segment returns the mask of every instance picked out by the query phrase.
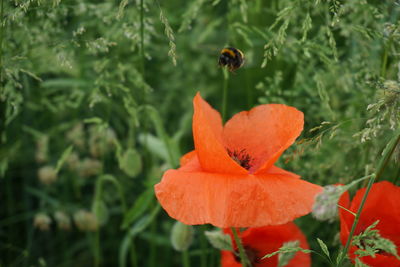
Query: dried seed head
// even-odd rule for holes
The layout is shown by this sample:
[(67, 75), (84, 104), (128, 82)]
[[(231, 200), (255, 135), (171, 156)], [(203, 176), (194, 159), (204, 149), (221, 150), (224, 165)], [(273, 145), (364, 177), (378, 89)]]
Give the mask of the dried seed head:
[(70, 230), (71, 226), (71, 220), (69, 216), (65, 213), (62, 211), (56, 211), (54, 215), (54, 217), (57, 223), (58, 228), (62, 230)]
[(42, 231), (47, 231), (50, 229), (50, 225), (52, 220), (51, 219), (47, 214), (43, 213), (37, 213), (34, 218), (34, 223), (33, 223), (35, 228), (37, 228)]
[(41, 183), (47, 185), (49, 185), (53, 183), (57, 180), (57, 172), (55, 168), (51, 166), (43, 166), (45, 167), (41, 167), (38, 171), (38, 177)]
[(79, 166), (79, 155), (74, 150), (68, 157), (66, 161), (67, 165), (70, 170), (74, 171), (78, 170)]
[(324, 187), (324, 189), (316, 198), (314, 205), (313, 204), (312, 216), (318, 220), (323, 221), (327, 221), (331, 222), (335, 221), (338, 215), (338, 209), (337, 204), (341, 195), (345, 190), (344, 186), (338, 185), (339, 186), (333, 185), (329, 185)]
[(66, 134), (66, 138), (70, 141), (77, 147), (81, 149), (83, 149), (85, 146), (85, 135), (84, 128), (82, 123), (78, 123)]
[(47, 161), (48, 159), (48, 147), (49, 139), (47, 135), (43, 135), (37, 139), (36, 148), (35, 158), (38, 163), (43, 163)]
[(88, 231), (93, 232), (98, 230), (99, 226), (99, 225), (98, 221), (94, 213), (84, 210), (78, 210), (74, 215), (74, 221), (78, 229), (82, 231)]
[(102, 163), (98, 160), (89, 158), (85, 158), (79, 165), (78, 171), (80, 176), (83, 177), (88, 177), (100, 174), (102, 171)]

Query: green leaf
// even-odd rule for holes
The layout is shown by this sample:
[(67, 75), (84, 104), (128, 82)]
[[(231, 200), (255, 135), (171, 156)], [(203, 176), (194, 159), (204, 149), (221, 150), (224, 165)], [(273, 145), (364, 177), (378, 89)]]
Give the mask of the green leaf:
[(328, 258), (330, 258), (330, 254), (328, 249), (326, 245), (323, 241), (318, 238), (317, 239), (318, 243), (325, 255), (327, 255)]
[(355, 267), (370, 267), (370, 266), (364, 263), (358, 258), (356, 258), (355, 261)]
[(204, 233), (208, 240), (214, 248), (218, 249), (219, 250), (223, 250), (234, 251), (233, 249), (231, 237), (227, 234), (225, 234), (220, 230), (216, 230), (212, 231), (205, 231)]
[(344, 249), (341, 249), (338, 254), (338, 255), (336, 259), (336, 263), (337, 265), (341, 262), (343, 257), (344, 257), (343, 250)]
[[(299, 248), (299, 243), (301, 243), (297, 240), (295, 241), (290, 241), (283, 244), (281, 250), (280, 248), (281, 252), (278, 255), (278, 267), (283, 267), (287, 265), (296, 254), (297, 253), (296, 248)], [(284, 252), (285, 249), (289, 251)], [(290, 249), (293, 249), (291, 252)]]
[(294, 247), (292, 246), (296, 244), (295, 242), (299, 242), (297, 241), (292, 241), (290, 242), (284, 243), (282, 247), (278, 250), (269, 254), (264, 255), (261, 259), (261, 260), (272, 257), (278, 254), (291, 253), (300, 251), (304, 253), (310, 253), (314, 251), (308, 249), (304, 249), (298, 246)]
[(151, 134), (140, 134), (139, 136), (139, 140), (140, 144), (144, 145), (151, 153), (163, 160), (167, 162), (168, 162), (169, 158), (168, 152), (166, 147), (164, 143), (157, 137)]
[(128, 149), (122, 156), (120, 159), (119, 164), (120, 168), (130, 177), (134, 177), (140, 173), (142, 169), (142, 162), (140, 154), (134, 149)]
[(98, 124), (102, 124), (103, 122), (104, 121), (100, 118), (98, 117), (94, 117), (90, 118), (84, 119), (84, 123), (91, 124), (89, 123)]
[(56, 172), (58, 173), (65, 162), (68, 158), (72, 152), (73, 151), (73, 147), (72, 145), (70, 146), (66, 149), (65, 149), (60, 158), (57, 162), (56, 167)]
[(137, 199), (134, 204), (125, 215), (124, 220), (122, 227), (124, 229), (125, 229), (133, 222), (139, 217), (147, 210), (151, 203), (154, 198), (154, 193), (153, 188), (150, 188), (142, 193)]
[(121, 244), (119, 251), (119, 267), (123, 267), (127, 266), (126, 262), (127, 254), (128, 256), (128, 251), (134, 238), (137, 234), (141, 232), (153, 221), (160, 210), (161, 206), (157, 205), (152, 211), (150, 215), (146, 215), (140, 219), (137, 223), (133, 225), (125, 236)]

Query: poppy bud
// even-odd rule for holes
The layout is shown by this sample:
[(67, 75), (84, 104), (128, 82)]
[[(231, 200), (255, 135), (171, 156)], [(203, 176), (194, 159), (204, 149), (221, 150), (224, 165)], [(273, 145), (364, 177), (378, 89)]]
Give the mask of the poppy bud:
[(66, 138), (70, 141), (77, 147), (81, 149), (83, 149), (85, 146), (85, 135), (82, 123), (78, 123), (66, 134)]
[(47, 231), (50, 229), (51, 219), (47, 214), (43, 213), (37, 213), (34, 218), (34, 227), (37, 228), (42, 231)]
[(87, 158), (83, 160), (79, 166), (79, 175), (83, 177), (88, 177), (100, 174), (102, 170), (102, 163), (95, 159)]
[(233, 251), (232, 242), (231, 238), (228, 234), (224, 234), (221, 230), (215, 230), (213, 231), (205, 231), (205, 234), (208, 240), (214, 248), (221, 250), (224, 250)]
[(316, 200), (313, 206), (312, 216), (318, 220), (323, 221), (327, 221), (332, 222), (336, 219), (338, 215), (337, 206), (338, 201), (343, 192), (347, 189), (340, 185), (329, 185), (324, 187), (324, 191), (317, 195)]
[(44, 135), (38, 138), (36, 145), (37, 149), (36, 148), (35, 158), (38, 163), (43, 163), (47, 161), (48, 159), (48, 143), (49, 139), (47, 135)]
[(53, 183), (57, 180), (57, 172), (54, 167), (50, 166), (43, 166), (45, 167), (41, 167), (38, 171), (38, 177), (41, 183), (47, 185), (49, 185)]
[(89, 129), (90, 135), (89, 142), (89, 146), (90, 152), (93, 157), (99, 157), (105, 154), (114, 143), (114, 141), (116, 138), (115, 131), (110, 128), (104, 129), (104, 130), (100, 128), (97, 126), (93, 126)]
[(194, 232), (193, 227), (189, 225), (186, 225), (178, 221), (176, 221), (172, 229), (171, 234), (171, 242), (174, 249), (178, 251), (184, 251), (188, 249), (188, 248), (191, 244), (193, 240)]
[(65, 213), (61, 211), (57, 211), (56, 213), (55, 211), (54, 217), (57, 223), (59, 229), (66, 230), (70, 230), (71, 226), (71, 220), (69, 216)]
[(98, 230), (99, 226), (99, 224), (97, 219), (94, 213), (86, 211), (87, 210), (78, 210), (74, 215), (74, 221), (78, 229), (82, 231), (89, 231), (93, 232)]
[(66, 161), (67, 165), (70, 170), (77, 170), (79, 167), (79, 157), (78, 153), (74, 152), (72, 152), (68, 157)]

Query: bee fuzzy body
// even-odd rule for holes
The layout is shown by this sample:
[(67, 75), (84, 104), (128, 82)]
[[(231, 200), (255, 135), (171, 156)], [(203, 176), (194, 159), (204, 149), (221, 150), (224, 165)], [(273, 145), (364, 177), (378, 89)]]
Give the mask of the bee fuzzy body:
[(228, 47), (221, 50), (218, 62), (219, 66), (223, 67), (225, 66), (232, 72), (239, 68), (243, 65), (244, 61), (244, 54), (238, 49), (232, 47)]

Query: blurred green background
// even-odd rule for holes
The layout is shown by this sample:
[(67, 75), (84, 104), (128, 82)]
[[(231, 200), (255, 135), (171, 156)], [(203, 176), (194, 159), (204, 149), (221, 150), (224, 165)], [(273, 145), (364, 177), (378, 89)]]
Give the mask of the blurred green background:
[[(164, 170), (178, 166), (180, 156), (193, 148), (191, 129), (192, 99), (197, 91), (219, 111), (221, 107), (224, 82), (228, 82), (228, 116), (262, 103), (282, 103), (296, 107), (305, 113), (305, 130), (297, 143), (284, 153), (277, 165), (299, 174), (306, 180), (322, 185), (348, 182), (371, 173), (375, 167), (383, 149), (399, 124), (400, 89), (399, 80), (399, 1), (278, 0), (270, 1), (254, 0), (136, 1), (54, 0), (1, 0), (0, 20), (1, 82), (0, 103), (0, 266), (182, 266), (182, 255), (170, 245), (170, 233), (174, 221), (157, 205), (152, 186), (159, 181)], [(333, 254), (338, 252), (338, 223), (319, 222), (308, 215), (296, 221), (306, 235), (312, 248), (319, 251), (316, 237), (324, 240)], [(212, 226), (195, 226), (195, 238), (188, 252), (192, 266), (219, 266), (219, 252), (208, 243), (203, 233)], [(243, 50), (246, 58), (245, 65), (226, 80), (217, 64), (220, 49), (229, 45)], [(400, 175), (399, 163), (394, 158), (385, 170), (383, 178), (397, 183)], [(313, 266), (324, 266), (323, 259), (313, 255)]]

